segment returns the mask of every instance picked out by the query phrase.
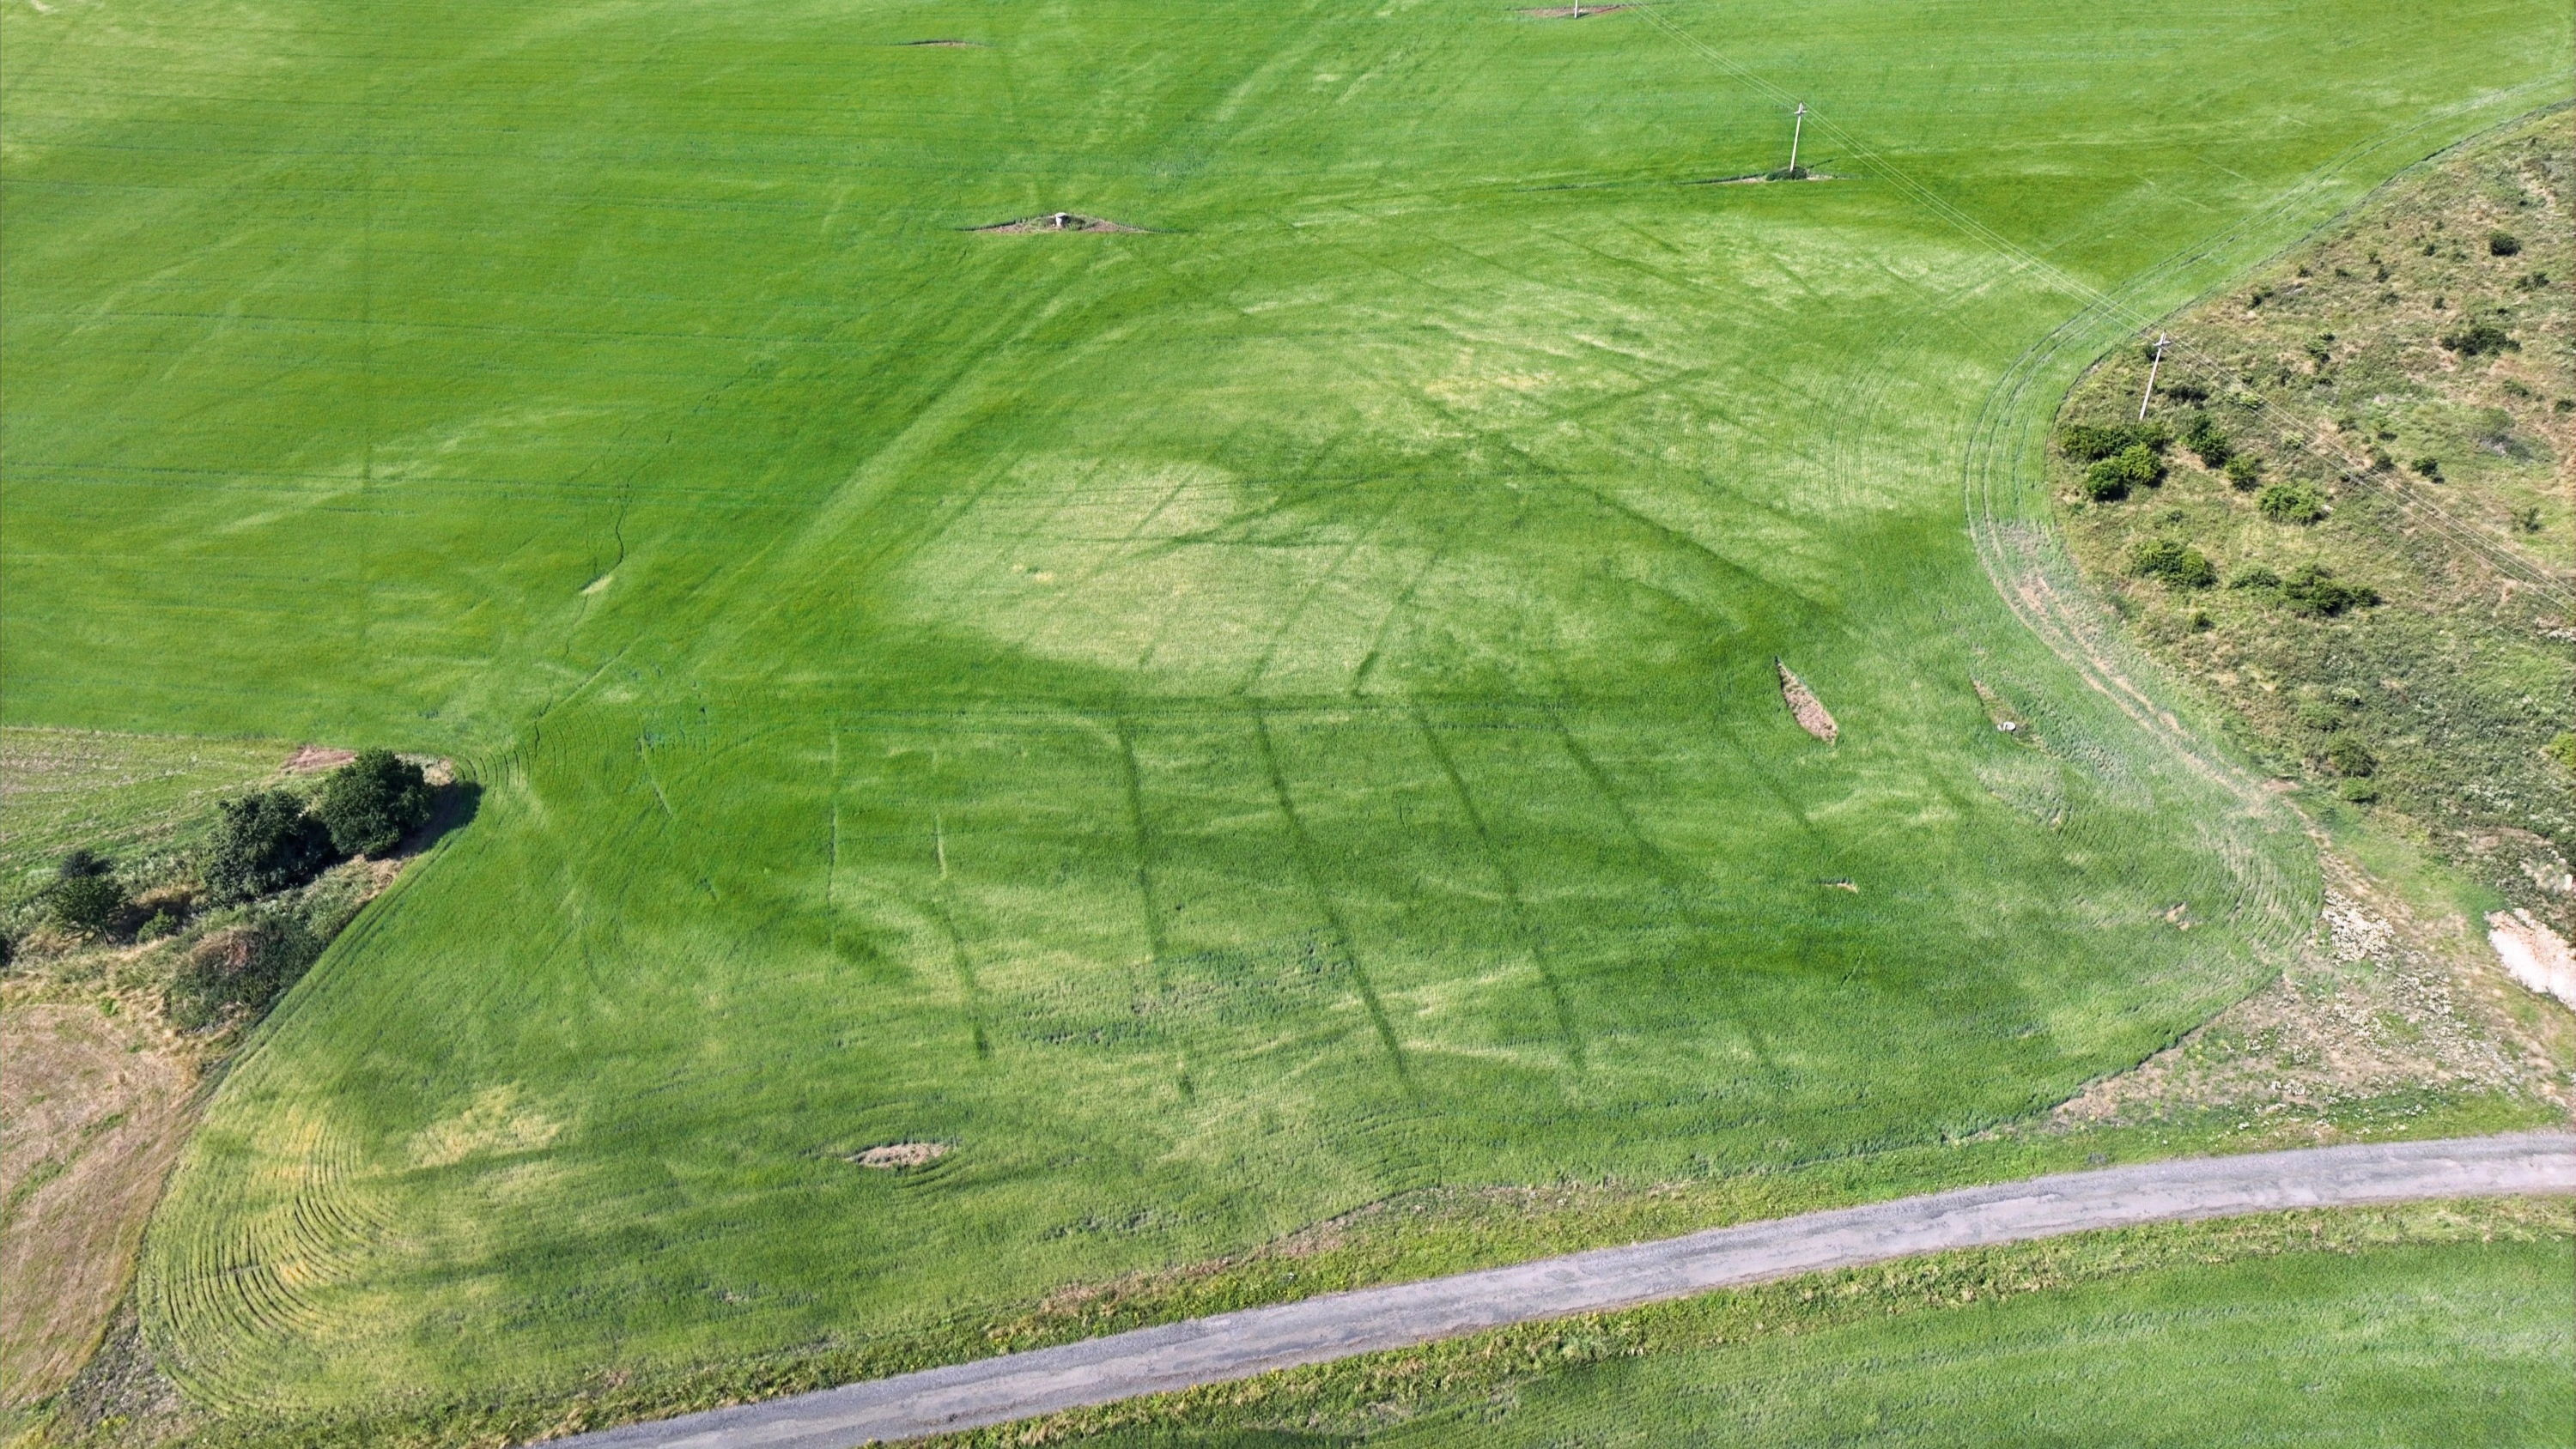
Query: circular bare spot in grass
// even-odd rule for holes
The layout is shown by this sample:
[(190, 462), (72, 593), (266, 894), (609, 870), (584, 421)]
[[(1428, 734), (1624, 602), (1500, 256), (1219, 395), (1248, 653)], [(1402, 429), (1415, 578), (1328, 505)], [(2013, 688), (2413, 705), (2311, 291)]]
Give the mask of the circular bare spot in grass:
[(910, 1141), (871, 1147), (851, 1156), (848, 1160), (867, 1168), (895, 1171), (925, 1166), (948, 1154), (952, 1149), (950, 1144), (926, 1141)]
[(1099, 217), (1061, 211), (970, 229), (978, 234), (1026, 234), (1055, 232), (1142, 233), (1147, 229), (1127, 225)]

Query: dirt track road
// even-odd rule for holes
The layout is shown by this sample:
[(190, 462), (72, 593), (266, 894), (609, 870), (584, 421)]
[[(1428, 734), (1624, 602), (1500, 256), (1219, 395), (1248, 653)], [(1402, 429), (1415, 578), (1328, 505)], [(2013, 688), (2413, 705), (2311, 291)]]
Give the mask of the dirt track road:
[(2540, 1133), (2175, 1160), (1984, 1186), (1743, 1225), (1420, 1282), (1347, 1292), (552, 1441), (579, 1449), (832, 1449), (963, 1429), (1431, 1341), (1519, 1322), (1613, 1309), (1770, 1279), (1950, 1249), (2036, 1239), (2095, 1229), (2287, 1209), (2487, 1195), (2576, 1192), (2576, 1135)]

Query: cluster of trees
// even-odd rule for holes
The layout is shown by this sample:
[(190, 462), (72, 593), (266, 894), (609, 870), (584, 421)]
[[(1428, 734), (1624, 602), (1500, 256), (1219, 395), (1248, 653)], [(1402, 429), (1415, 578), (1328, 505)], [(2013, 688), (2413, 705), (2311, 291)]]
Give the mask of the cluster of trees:
[[(310, 801), (286, 789), (259, 790), (219, 804), (215, 825), (194, 859), (208, 905), (238, 905), (309, 883), (341, 859), (383, 855), (430, 819), (434, 796), (421, 768), (385, 750), (368, 750), (325, 778)], [(111, 860), (82, 848), (64, 857), (45, 896), (52, 915), (63, 926), (87, 934), (111, 934), (124, 927), (137, 911)], [(137, 933), (148, 938), (176, 925), (164, 916), (142, 921)]]

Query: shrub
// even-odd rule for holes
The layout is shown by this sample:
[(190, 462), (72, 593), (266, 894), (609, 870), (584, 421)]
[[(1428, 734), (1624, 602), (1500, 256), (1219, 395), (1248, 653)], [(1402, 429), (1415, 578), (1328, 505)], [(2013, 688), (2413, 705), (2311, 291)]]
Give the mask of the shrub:
[(2516, 255), (2522, 250), (2522, 244), (2513, 234), (2500, 230), (2491, 231), (2488, 241), (2488, 248), (2491, 255), (2499, 257), (2508, 257)]
[(2072, 460), (2087, 463), (2109, 458), (2133, 447), (2143, 446), (2151, 452), (2160, 452), (2171, 443), (2173, 435), (2169, 426), (2159, 418), (2138, 423), (2118, 423), (2106, 425), (2072, 424), (2060, 430), (2057, 440), (2061, 451)]
[(236, 1008), (256, 1014), (303, 975), (320, 953), (322, 942), (291, 912), (271, 911), (244, 923), (207, 936), (192, 949), (165, 992), (164, 1011), (182, 1030), (197, 1030), (212, 1024)]
[(2517, 349), (2519, 345), (2502, 326), (2491, 320), (2479, 320), (2466, 323), (2456, 330), (2438, 339), (2444, 348), (2468, 357)]
[(213, 901), (223, 904), (248, 900), (309, 881), (334, 861), (332, 833), (321, 821), (307, 814), (297, 796), (282, 790), (268, 790), (219, 804), (217, 825), (200, 859), (200, 871)]
[(2132, 443), (2116, 453), (2093, 464), (2084, 477), (2084, 492), (2095, 501), (2112, 501), (2125, 497), (2135, 488), (2153, 486), (2161, 482), (2166, 470), (2163, 461), (2150, 446), (2144, 443)]
[(2205, 466), (2215, 469), (2224, 467), (2233, 456), (2232, 443), (2206, 412), (2196, 412), (2183, 432), (2183, 441)]
[(2281, 582), (2279, 575), (2267, 567), (2259, 564), (2252, 564), (2241, 569), (2227, 582), (2230, 589), (2266, 589), (2278, 587)]
[(2343, 799), (2358, 804), (2376, 803), (2380, 796), (2380, 792), (2376, 784), (2366, 779), (2346, 779), (2340, 782), (2337, 792)]
[(2132, 551), (2131, 568), (2134, 575), (2159, 579), (2170, 586), (2182, 588), (2206, 588), (2217, 582), (2217, 573), (2210, 560), (2201, 552), (2178, 541), (2166, 539), (2141, 543)]
[(2125, 427), (2076, 424), (2063, 428), (2058, 435), (2058, 444), (2063, 454), (2076, 461), (2090, 463), (2112, 455), (2128, 445), (2131, 440)]
[(2325, 516), (2327, 511), (2323, 496), (2314, 485), (2303, 482), (2281, 482), (2263, 487), (2257, 495), (2256, 504), (2262, 515), (2277, 522), (2296, 525), (2314, 524)]
[(2569, 771), (2576, 772), (2576, 732), (2562, 731), (2556, 735), (2543, 746), (2543, 753)]
[(2414, 460), (2410, 467), (2428, 481), (2438, 482), (2443, 481), (2440, 460), (2432, 456), (2424, 456)]
[(312, 811), (328, 830), (334, 849), (341, 855), (383, 855), (430, 818), (433, 797), (421, 769), (386, 750), (372, 749), (360, 753), (352, 763), (332, 773), (323, 784)]
[(2347, 735), (2338, 737), (2327, 747), (2324, 757), (2326, 762), (2338, 775), (2353, 779), (2367, 778), (2375, 773), (2378, 766), (2377, 758), (2358, 739)]
[(2335, 616), (2353, 608), (2378, 604), (2381, 600), (2376, 591), (2366, 586), (2348, 584), (2335, 579), (2331, 570), (2320, 564), (2302, 564), (2278, 582), (2280, 598), (2295, 612), (2313, 616)]
[(107, 862), (86, 851), (76, 851), (59, 866), (56, 878), (45, 890), (46, 905), (56, 921), (73, 931), (103, 935), (113, 930), (130, 905), (124, 888), (107, 869)]
[(2345, 722), (2344, 711), (2333, 702), (2322, 698), (2306, 698), (2297, 703), (2295, 714), (2299, 724), (2306, 728), (2320, 732), (2332, 732), (2342, 727)]
[(2225, 460), (2223, 471), (2232, 486), (2240, 490), (2251, 490), (2259, 485), (2262, 471), (2260, 461), (2250, 455), (2242, 453), (2234, 453)]

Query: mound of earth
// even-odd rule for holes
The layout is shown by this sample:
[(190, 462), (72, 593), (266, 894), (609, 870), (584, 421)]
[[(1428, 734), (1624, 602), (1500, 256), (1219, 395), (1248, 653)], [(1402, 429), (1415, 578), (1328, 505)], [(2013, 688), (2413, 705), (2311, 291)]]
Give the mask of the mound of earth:
[(1780, 679), (1784, 699), (1800, 727), (1819, 740), (1832, 744), (1838, 737), (1838, 724), (1807, 685), (1782, 662), (1775, 661)]
[(1108, 219), (1075, 213), (1060, 211), (972, 229), (981, 234), (1021, 234), (1051, 232), (1140, 233), (1146, 229), (1125, 225)]

